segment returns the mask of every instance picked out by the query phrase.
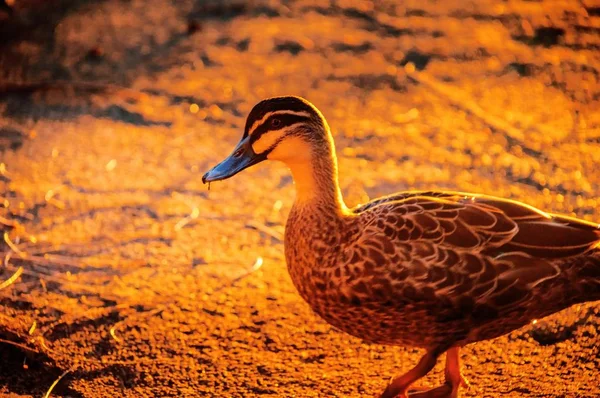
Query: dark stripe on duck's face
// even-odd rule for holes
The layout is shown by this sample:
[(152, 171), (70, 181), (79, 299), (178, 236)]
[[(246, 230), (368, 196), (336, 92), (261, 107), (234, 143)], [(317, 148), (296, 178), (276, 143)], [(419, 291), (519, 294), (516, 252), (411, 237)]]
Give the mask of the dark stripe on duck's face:
[(311, 115), (315, 114), (315, 111), (310, 103), (298, 97), (290, 96), (285, 97), (277, 97), (264, 100), (254, 106), (247, 118), (244, 131), (244, 137), (248, 136), (260, 121), (263, 121), (269, 114), (277, 112), (304, 113)]
[(312, 119), (309, 117), (301, 115), (287, 114), (283, 113), (279, 114), (275, 113), (270, 116), (261, 124), (257, 126), (250, 132), (251, 138), (250, 137), (251, 142), (255, 142), (257, 140), (265, 133), (269, 131), (281, 130), (298, 123), (307, 123)]

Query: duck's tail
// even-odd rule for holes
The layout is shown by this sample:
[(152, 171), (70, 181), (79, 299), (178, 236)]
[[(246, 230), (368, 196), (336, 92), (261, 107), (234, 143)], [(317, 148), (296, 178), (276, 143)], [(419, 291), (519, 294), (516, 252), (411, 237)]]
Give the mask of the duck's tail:
[(595, 301), (600, 300), (600, 239), (596, 246), (589, 252), (576, 257), (569, 265), (565, 264), (569, 269), (568, 273), (570, 277), (570, 284), (574, 291), (574, 297), (577, 302)]
[(564, 278), (563, 282), (569, 285), (562, 291), (567, 294), (566, 301), (572, 304), (584, 302), (600, 300), (600, 224), (582, 220), (562, 215), (558, 215), (552, 214), (552, 220), (560, 225), (568, 227), (580, 234), (572, 234), (581, 238), (560, 248), (566, 253), (571, 246), (577, 246), (575, 252), (571, 252), (566, 256), (558, 260), (557, 264), (560, 271)]

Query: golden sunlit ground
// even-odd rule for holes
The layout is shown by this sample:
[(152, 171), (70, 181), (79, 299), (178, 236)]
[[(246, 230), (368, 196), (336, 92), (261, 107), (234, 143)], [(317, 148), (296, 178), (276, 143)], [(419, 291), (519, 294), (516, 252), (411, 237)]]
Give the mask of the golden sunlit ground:
[[(285, 268), (281, 235), (295, 193), (289, 172), (281, 164), (263, 164), (227, 181), (213, 184), (208, 192), (200, 176), (229, 152), (241, 135), (246, 114), (264, 96), (299, 94), (317, 105), (331, 124), (340, 158), (340, 181), (347, 204), (353, 205), (384, 194), (411, 189), (447, 189), (480, 192), (521, 200), (544, 209), (600, 222), (600, 3), (594, 0), (482, 1), (305, 1), (23, 1), (17, 1), (12, 17), (0, 10), (0, 225), (2, 232), (0, 276), (0, 396), (7, 397), (43, 397), (59, 377), (50, 395), (69, 397), (213, 396), (218, 397), (371, 397), (382, 390), (391, 376), (409, 370), (421, 354), (414, 348), (371, 346), (337, 331), (315, 316), (294, 290)], [(463, 348), (464, 374), (471, 381), (467, 397), (598, 397), (600, 303), (592, 303), (571, 308), (504, 337)], [(424, 383), (434, 386), (443, 379), (441, 362)]]

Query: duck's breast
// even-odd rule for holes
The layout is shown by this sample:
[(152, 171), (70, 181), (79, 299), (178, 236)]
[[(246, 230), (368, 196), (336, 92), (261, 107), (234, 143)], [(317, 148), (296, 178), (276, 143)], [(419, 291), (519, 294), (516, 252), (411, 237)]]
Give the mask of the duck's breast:
[[(299, 293), (317, 314), (333, 326), (347, 333), (372, 343), (402, 345), (428, 346), (433, 336), (422, 330), (422, 324), (427, 324), (434, 321), (431, 314), (421, 308), (416, 308), (403, 302), (401, 295), (396, 293), (384, 270), (389, 269), (391, 258), (370, 259), (368, 250), (356, 252), (345, 250), (350, 246), (354, 246), (355, 241), (360, 238), (361, 229), (359, 223), (354, 220), (332, 220), (322, 216), (316, 219), (312, 214), (299, 211), (292, 211), (286, 227), (285, 240), (285, 250), (287, 266), (292, 280)], [(401, 263), (394, 265), (399, 268), (403, 266)], [(421, 329), (421, 333), (414, 332)]]

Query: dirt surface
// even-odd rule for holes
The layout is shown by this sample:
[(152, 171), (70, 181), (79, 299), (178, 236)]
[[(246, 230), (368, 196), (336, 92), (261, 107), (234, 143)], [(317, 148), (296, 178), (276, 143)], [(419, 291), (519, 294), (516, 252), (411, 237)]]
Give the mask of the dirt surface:
[[(281, 235), (294, 195), (290, 173), (279, 164), (264, 164), (207, 190), (201, 183), (201, 174), (227, 154), (241, 135), (246, 114), (257, 101), (270, 95), (301, 94), (320, 108), (332, 126), (340, 159), (341, 186), (349, 206), (391, 192), (413, 189), (450, 189), (486, 193), (521, 200), (549, 211), (600, 221), (600, 2), (587, 1), (341, 1), (223, 2), (183, 1), (20, 1), (12, 17), (0, 10), (0, 224), (5, 234), (0, 249), (4, 261), (0, 268), (0, 395), (7, 397), (42, 397), (61, 376), (51, 396), (78, 397), (202, 396), (363, 397), (381, 392), (390, 377), (413, 367), (421, 353), (413, 348), (368, 345), (337, 331), (315, 316), (295, 292), (285, 268)], [(464, 374), (472, 382), (467, 397), (598, 397), (600, 302), (574, 307), (498, 339), (463, 348)], [(435, 386), (443, 379), (441, 362), (422, 384)]]

